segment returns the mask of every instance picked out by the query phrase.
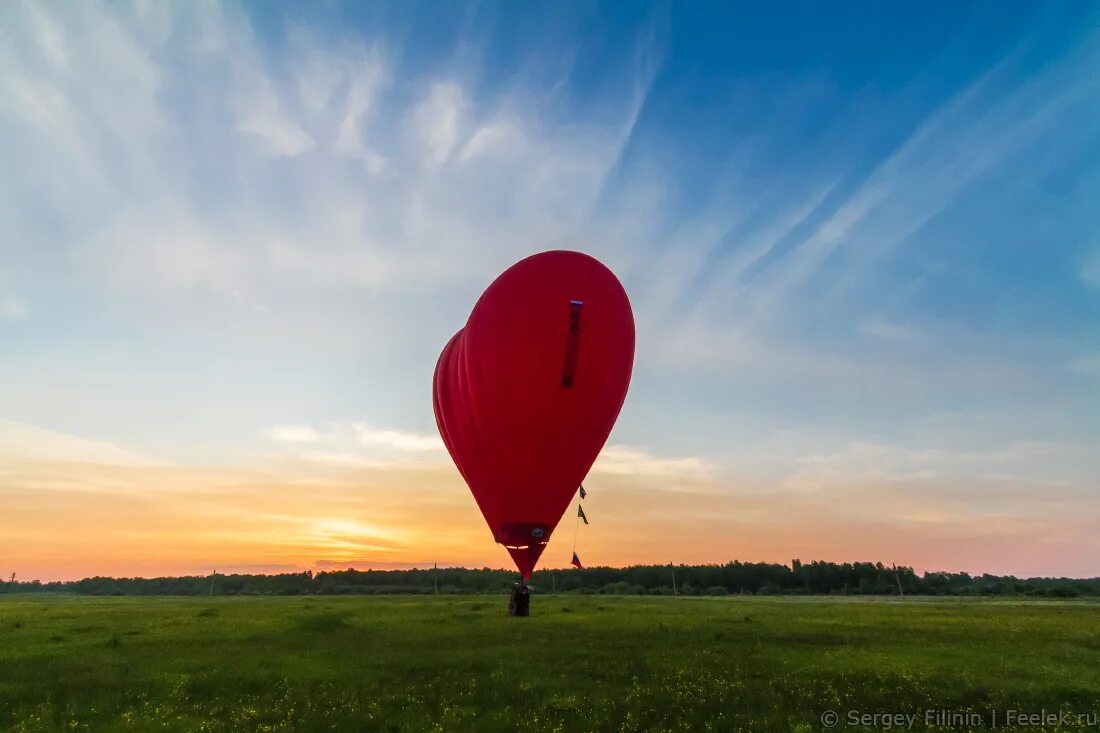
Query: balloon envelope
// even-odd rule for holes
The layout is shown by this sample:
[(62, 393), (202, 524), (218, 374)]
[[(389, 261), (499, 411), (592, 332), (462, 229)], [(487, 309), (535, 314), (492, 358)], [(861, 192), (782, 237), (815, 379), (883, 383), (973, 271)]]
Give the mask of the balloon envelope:
[(550, 251), (521, 260), (498, 277), (477, 301), (465, 326), (446, 344), (437, 363), (432, 391), (436, 421), (445, 444), (470, 489), (496, 541), (507, 547), (523, 577), (529, 577), (549, 538), (605, 442), (624, 402), (632, 370), (635, 340), (634, 321), (626, 293), (614, 274), (597, 260), (580, 252)]

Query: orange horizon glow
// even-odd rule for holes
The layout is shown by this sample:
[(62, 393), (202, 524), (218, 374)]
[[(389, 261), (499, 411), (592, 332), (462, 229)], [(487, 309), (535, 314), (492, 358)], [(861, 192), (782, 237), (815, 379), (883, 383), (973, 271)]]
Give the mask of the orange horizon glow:
[[(462, 479), (443, 457), (418, 462), (346, 467), (290, 460), (252, 469), (98, 464), (85, 461), (3, 459), (0, 470), (6, 489), (0, 524), (0, 573), (24, 580), (74, 580), (90, 576), (143, 577), (220, 573), (263, 573), (420, 567), (512, 567), (504, 549), (495, 544)], [(1029, 576), (1095, 576), (1093, 558), (1100, 557), (1094, 519), (1087, 516), (1010, 517), (937, 499), (935, 504), (898, 482), (835, 483), (817, 487), (775, 488), (739, 483), (679, 459), (663, 461), (610, 447), (589, 476), (584, 507), (592, 525), (579, 527), (577, 550), (586, 565), (753, 562), (878, 561), (913, 567), (919, 572), (944, 570)], [(576, 530), (570, 508), (553, 535), (540, 568), (567, 568)]]

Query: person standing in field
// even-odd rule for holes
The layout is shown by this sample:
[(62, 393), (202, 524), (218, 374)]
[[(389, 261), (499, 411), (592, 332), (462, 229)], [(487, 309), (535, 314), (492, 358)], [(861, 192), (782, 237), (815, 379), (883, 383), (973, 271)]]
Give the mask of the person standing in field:
[(508, 608), (509, 615), (513, 617), (529, 617), (530, 589), (522, 579), (515, 583), (511, 592)]

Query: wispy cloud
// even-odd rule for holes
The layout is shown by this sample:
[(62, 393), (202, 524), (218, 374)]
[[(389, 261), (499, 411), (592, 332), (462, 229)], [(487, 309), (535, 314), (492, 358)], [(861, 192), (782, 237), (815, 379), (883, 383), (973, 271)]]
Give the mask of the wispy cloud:
[[(263, 68), (262, 53), (243, 15), (226, 9), (181, 9), (156, 19), (176, 32), (151, 33), (148, 26), (135, 25), (124, 8), (89, 8), (84, 28), (48, 9), (31, 10), (39, 22), (64, 33), (66, 65), (44, 71), (42, 62), (58, 54), (40, 49), (33, 34), (14, 48), (2, 80), (9, 89), (7, 112), (26, 124), (17, 133), (36, 146), (35, 159), (70, 166), (80, 158), (110, 206), (86, 212), (76, 265), (101, 282), (157, 298), (218, 292), (229, 295), (228, 307), (240, 302), (272, 311), (315, 303), (315, 295), (335, 286), (363, 290), (355, 297), (370, 302), (372, 291), (394, 293), (414, 279), (451, 279), (482, 270), (485, 260), (501, 264), (583, 222), (637, 115), (654, 71), (647, 56), (620, 113), (621, 123), (608, 127), (602, 119), (558, 128), (546, 118), (520, 111), (535, 101), (520, 90), (491, 106), (472, 99), (463, 82), (448, 75), (404, 80), (400, 96), (392, 93), (390, 68), (377, 42), (329, 43), (303, 29), (294, 29), (287, 73)], [(263, 157), (289, 158), (293, 178), (310, 182), (297, 198), (271, 184)], [(235, 179), (214, 201), (200, 194), (208, 172), (212, 165)], [(205, 117), (188, 129), (179, 124), (192, 118), (177, 105), (196, 98), (205, 100)], [(168, 63), (198, 49), (190, 75), (171, 73)], [(556, 222), (537, 243), (517, 233), (537, 229), (537, 222)], [(48, 181), (51, 191), (72, 190), (71, 178)], [(97, 71), (91, 88), (83, 87), (84, 71), (94, 61)], [(99, 133), (111, 136), (107, 150), (92, 144)], [(293, 303), (284, 302), (288, 286), (299, 291)], [(213, 29), (234, 43), (214, 42)], [(235, 72), (220, 76), (214, 71), (227, 65)], [(126, 104), (113, 102), (125, 88)], [(502, 196), (509, 206), (493, 205)]]
[(443, 450), (443, 442), (437, 434), (424, 434), (408, 431), (388, 429), (378, 429), (364, 423), (357, 423), (353, 426), (361, 443), (367, 446), (377, 446), (394, 449), (399, 451), (417, 453), (428, 451), (437, 452)]
[(247, 102), (248, 110), (237, 125), (238, 130), (255, 136), (261, 144), (261, 150), (266, 154), (275, 157), (293, 157), (307, 152), (316, 146), (315, 140), (306, 132), (287, 117), (273, 91), (268, 85), (262, 85), (257, 91), (257, 98)]
[(679, 481), (711, 477), (716, 473), (716, 467), (706, 460), (696, 457), (672, 458), (657, 456), (642, 448), (622, 445), (609, 445), (604, 448), (592, 469), (593, 476), (603, 474), (651, 478), (673, 478)]
[[(892, 384), (905, 383), (934, 368), (927, 360), (943, 358), (942, 342), (951, 340), (953, 358), (997, 362), (982, 355), (983, 341), (965, 336), (954, 324), (925, 323), (935, 338), (898, 358), (893, 352), (853, 353), (848, 342), (840, 341), (840, 349), (814, 342), (814, 330), (833, 330), (833, 324), (857, 322), (859, 333), (886, 344), (916, 346), (916, 324), (900, 325), (895, 314), (903, 287), (882, 291), (898, 258), (920, 263), (921, 232), (932, 222), (992, 183), (992, 175), (1009, 175), (1045, 145), (1051, 131), (1071, 120), (1086, 117), (1095, 106), (1091, 76), (1096, 50), (1094, 39), (1021, 83), (1014, 69), (1020, 56), (1011, 56), (962, 89), (932, 112), (857, 185), (822, 179), (820, 188), (787, 214), (754, 227), (724, 260), (700, 260), (713, 269), (702, 282), (698, 302), (686, 320), (666, 325), (669, 340), (677, 345), (665, 352), (675, 364), (701, 364), (749, 373), (784, 372), (796, 365), (812, 365), (828, 382), (830, 375), (858, 381), (872, 364), (877, 374), (893, 373)], [(942, 275), (943, 262), (929, 259), (920, 274)], [(938, 379), (948, 381), (969, 369), (940, 371)], [(700, 284), (694, 273), (680, 290)], [(733, 231), (742, 232), (734, 219)]]
[[(449, 467), (451, 462), (439, 434), (377, 427), (364, 422), (339, 423), (330, 422), (318, 427), (306, 425), (284, 425), (271, 428), (267, 434), (274, 441), (288, 447), (291, 457), (324, 465), (381, 469), (406, 467), (410, 465), (433, 465)], [(603, 448), (592, 469), (593, 476), (612, 476), (647, 481), (653, 479), (673, 479), (675, 485), (685, 482), (690, 485), (713, 478), (719, 467), (707, 460), (696, 456), (672, 457), (659, 455), (643, 447), (611, 444)]]
[(1029, 466), (1037, 459), (1057, 458), (1069, 452), (1065, 446), (1041, 442), (1017, 442), (984, 450), (963, 450), (946, 447), (911, 446), (867, 441), (851, 441), (834, 452), (805, 455), (797, 459), (798, 469), (783, 485), (814, 489), (843, 486), (847, 482), (858, 484), (873, 481), (894, 481), (951, 482), (978, 475), (991, 475), (996, 468), (1002, 471), (1014, 466)]
[(80, 437), (36, 426), (0, 419), (0, 459), (42, 462), (65, 462), (123, 466), (163, 466), (162, 462), (108, 442)]
[(447, 459), (443, 443), (437, 433), (421, 433), (414, 431), (376, 427), (364, 422), (328, 422), (318, 426), (302, 425), (284, 425), (271, 428), (266, 434), (286, 450), (285, 457), (324, 465), (381, 469), (430, 464), (443, 465)]
[(296, 425), (284, 425), (282, 426), (275, 426), (268, 431), (268, 435), (274, 440), (281, 442), (294, 443), (312, 443), (321, 440), (321, 434), (314, 428), (310, 426)]

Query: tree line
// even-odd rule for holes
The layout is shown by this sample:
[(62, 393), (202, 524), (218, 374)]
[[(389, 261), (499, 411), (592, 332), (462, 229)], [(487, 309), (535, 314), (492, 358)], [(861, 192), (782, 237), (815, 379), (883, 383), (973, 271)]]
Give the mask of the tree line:
[[(913, 569), (868, 562), (848, 563), (792, 561), (791, 565), (735, 562), (705, 565), (648, 565), (536, 571), (530, 582), (538, 593), (713, 596), (736, 594), (773, 595), (874, 595), (1023, 596), (1063, 598), (1100, 595), (1100, 579), (1032, 578), (943, 572), (914, 573)], [(246, 595), (503, 593), (518, 579), (514, 570), (452, 568), (393, 570), (350, 570), (263, 575), (241, 574), (148, 578), (91, 577), (76, 581), (16, 581), (0, 584), (0, 593), (63, 593), (85, 595)]]

